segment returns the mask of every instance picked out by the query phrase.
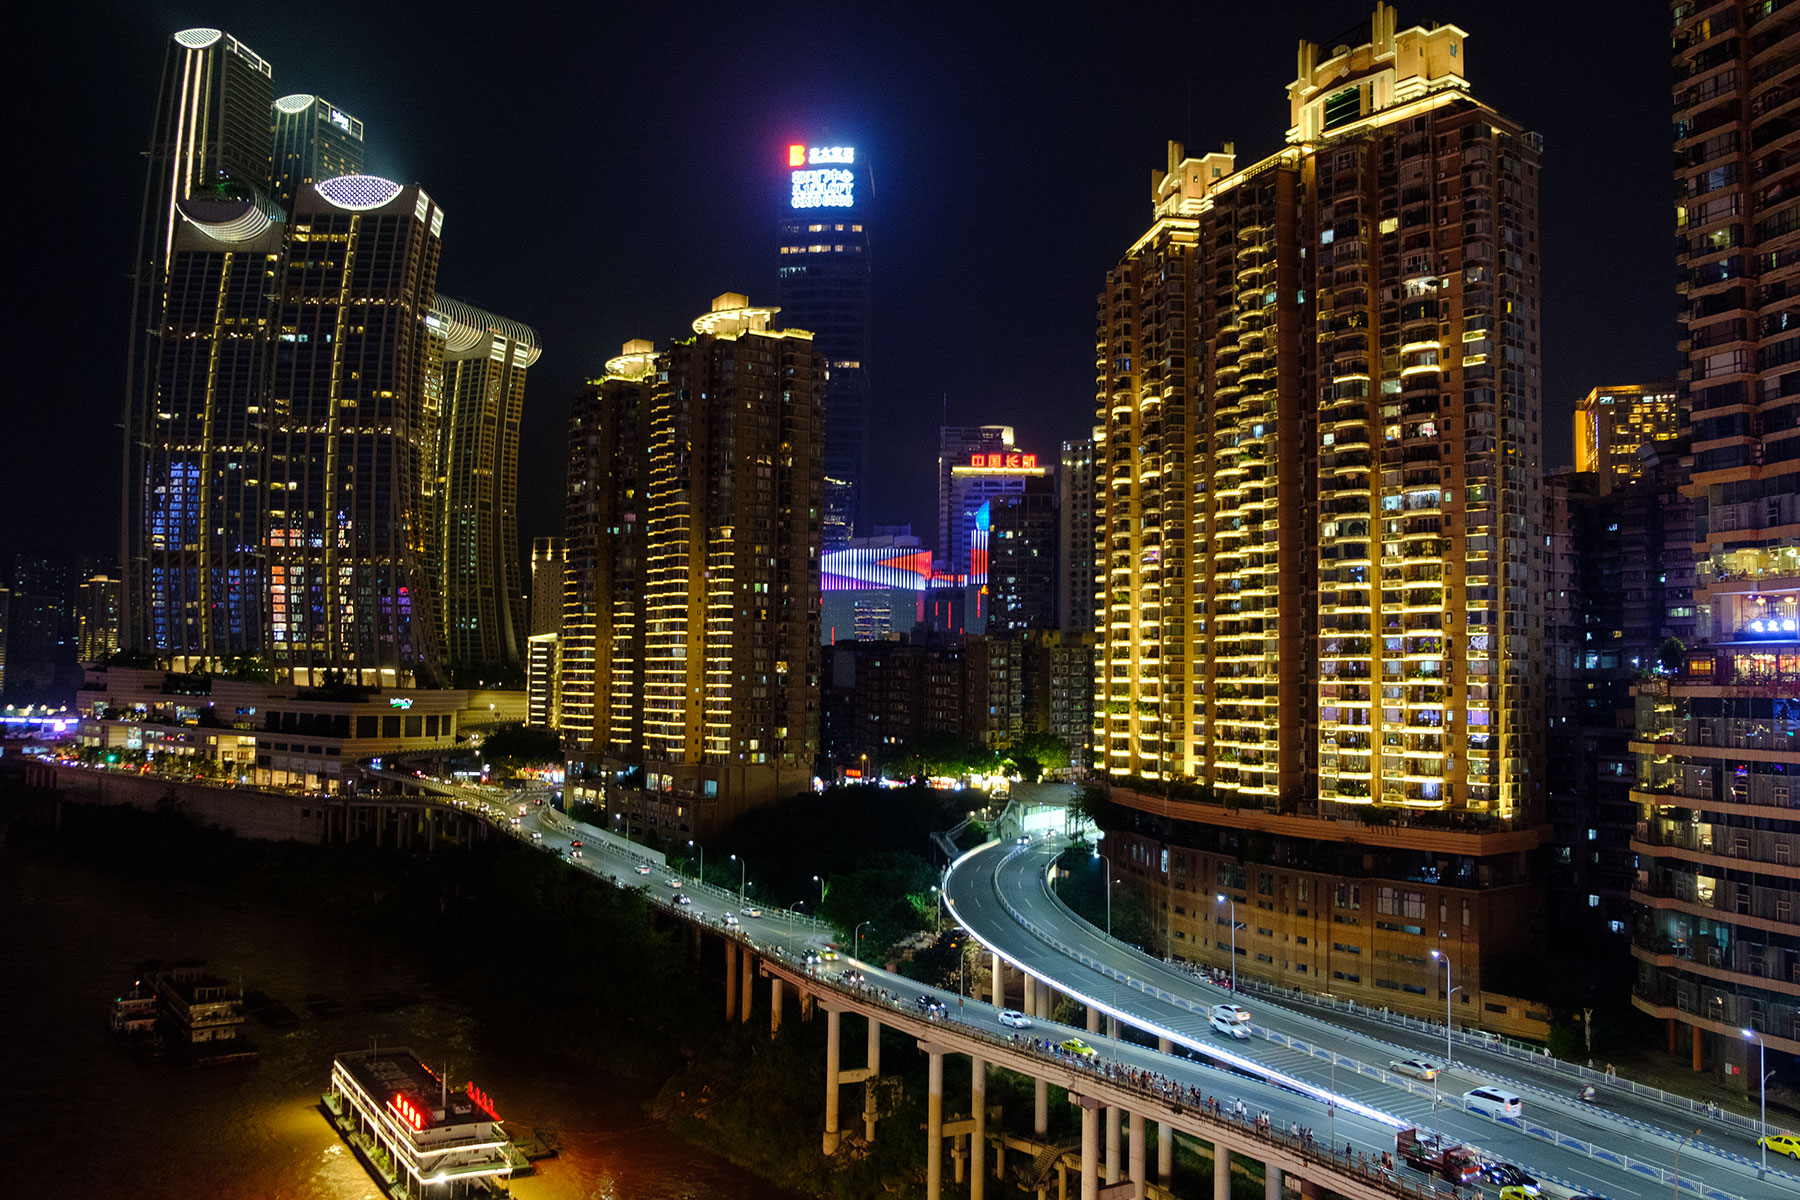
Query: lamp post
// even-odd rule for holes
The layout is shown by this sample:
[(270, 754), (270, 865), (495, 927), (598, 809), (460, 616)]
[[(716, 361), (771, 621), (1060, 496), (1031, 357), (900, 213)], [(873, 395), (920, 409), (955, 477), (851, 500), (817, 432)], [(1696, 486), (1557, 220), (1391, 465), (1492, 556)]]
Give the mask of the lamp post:
[(697, 879), (700, 884), (704, 885), (704, 851), (703, 846), (698, 845), (694, 839), (689, 839), (687, 844), (690, 848), (698, 851), (699, 863), (699, 870)]
[(1106, 885), (1105, 896), (1106, 930), (1108, 938), (1112, 937), (1111, 916), (1111, 869), (1109, 857), (1096, 849), (1092, 853), (1093, 858), (1100, 860), (1105, 866), (1105, 877)]
[(1238, 990), (1236, 963), (1235, 936), (1238, 925), (1235, 915), (1235, 899), (1222, 894), (1217, 894), (1217, 901), (1227, 903), (1229, 907), (1231, 931), (1231, 975), (1232, 991), (1235, 996)]
[(1691, 1134), (1683, 1136), (1676, 1148), (1674, 1155), (1673, 1180), (1674, 1195), (1676, 1200), (1680, 1199), (1680, 1187), (1679, 1164), (1681, 1151), (1692, 1138), (1699, 1136), (1701, 1130), (1695, 1129)]
[[(1453, 993), (1458, 989), (1452, 986), (1452, 966), (1447, 954), (1434, 949), (1431, 954), (1434, 959), (1442, 961), (1446, 971), (1446, 1054), (1443, 1068), (1439, 1073), (1440, 1075), (1449, 1068), (1452, 1060), (1452, 1012), (1451, 1005)], [(1437, 1088), (1437, 1079), (1434, 1077), (1434, 1105)]]
[(943, 909), (944, 894), (937, 885), (932, 885), (930, 889), (934, 897), (934, 933), (941, 934), (941, 924)]
[(853, 935), (853, 958), (860, 962), (860, 930), (866, 925), (872, 923), (871, 921), (863, 921), (856, 925)]
[(631, 841), (630, 832), (630, 817), (628, 812), (626, 813), (615, 812), (612, 817), (616, 821), (623, 819), (625, 831), (625, 838), (628, 843)]
[[(823, 903), (825, 896), (825, 883), (822, 877), (818, 875), (813, 875), (812, 880), (819, 885), (819, 907), (822, 908)], [(814, 911), (816, 916), (817, 910)]]
[(736, 854), (730, 855), (731, 860), (739, 862), (740, 866), (740, 907), (744, 906), (747, 890), (747, 863)]
[(1759, 1147), (1761, 1151), (1761, 1169), (1767, 1171), (1766, 1085), (1768, 1077), (1766, 1065), (1766, 1044), (1760, 1032), (1746, 1027), (1741, 1032), (1746, 1039), (1752, 1039), (1757, 1043), (1759, 1050), (1759, 1096), (1761, 1103), (1761, 1116), (1759, 1124)]

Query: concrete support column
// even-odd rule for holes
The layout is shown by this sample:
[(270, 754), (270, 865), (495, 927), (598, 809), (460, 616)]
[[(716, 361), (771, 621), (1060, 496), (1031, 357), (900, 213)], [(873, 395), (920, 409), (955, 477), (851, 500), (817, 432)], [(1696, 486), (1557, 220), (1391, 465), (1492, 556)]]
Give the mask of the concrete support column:
[(782, 1001), (783, 979), (778, 975), (772, 975), (770, 981), (770, 1034), (772, 1038), (778, 1034), (780, 1030), (782, 1015)]
[(737, 1016), (737, 996), (738, 978), (737, 959), (738, 947), (735, 941), (728, 938), (725, 942), (725, 1017), (728, 1022)]
[(1231, 1190), (1231, 1152), (1222, 1141), (1214, 1141), (1213, 1146), (1213, 1200), (1230, 1200)]
[(1022, 1011), (1028, 1016), (1035, 1018), (1038, 1014), (1036, 1004), (1036, 978), (1028, 973), (1022, 973), (1023, 984)]
[(928, 1053), (928, 1078), (926, 1200), (941, 1200), (943, 1143), (942, 1127), (943, 1109), (943, 1052), (931, 1049)]
[(875, 1080), (879, 1077), (880, 1065), (880, 1037), (882, 1026), (875, 1017), (870, 1016), (867, 1021), (865, 1065), (869, 1074), (864, 1084), (864, 1119), (866, 1140), (872, 1144), (874, 1140), (877, 1120), (876, 1091)]
[(985, 1191), (986, 1080), (987, 1062), (979, 1057), (971, 1056), (971, 1113), (974, 1124), (970, 1137), (971, 1163), (970, 1186), (970, 1200), (984, 1200)]
[(1172, 1052), (1173, 1044), (1169, 1038), (1158, 1036), (1158, 1049), (1159, 1053), (1168, 1054)]
[(1096, 1107), (1085, 1098), (1081, 1098), (1082, 1109), (1081, 1124), (1081, 1173), (1080, 1194), (1081, 1200), (1098, 1200), (1099, 1114)]
[(1090, 1004), (1087, 1008), (1086, 1019), (1086, 1030), (1092, 1034), (1098, 1034), (1100, 1030), (1101, 1013), (1098, 1008)]
[(1144, 1119), (1141, 1113), (1133, 1112), (1129, 1114), (1128, 1141), (1128, 1174), (1133, 1188), (1132, 1193), (1134, 1200), (1146, 1200), (1147, 1181), (1146, 1176), (1146, 1153)]
[(697, 962), (701, 961), (702, 951), (702, 935), (701, 928), (698, 924), (690, 925), (691, 940), (691, 949), (693, 960)]
[(748, 946), (741, 948), (740, 955), (742, 965), (741, 1002), (741, 1023), (748, 1023), (751, 1018), (753, 1006), (752, 1002), (754, 971), (754, 955)]
[(1265, 1200), (1281, 1200), (1283, 1189), (1283, 1177), (1281, 1169), (1272, 1163), (1266, 1163), (1265, 1168)]
[(823, 1136), (823, 1153), (829, 1155), (834, 1154), (841, 1140), (838, 1123), (839, 1117), (840, 1030), (841, 1012), (831, 1007), (827, 1012), (826, 1092), (825, 1128)]
[(1157, 1174), (1159, 1184), (1166, 1189), (1169, 1185), (1172, 1176), (1173, 1154), (1173, 1127), (1165, 1121), (1159, 1121), (1157, 1141)]
[(1048, 1127), (1047, 1080), (1038, 1076), (1035, 1080), (1034, 1124), (1034, 1133), (1039, 1138), (1047, 1137)]
[(1003, 961), (995, 951), (991, 956), (992, 978), (992, 1001), (997, 1008), (1004, 1007), (1006, 993)]
[(1112, 1104), (1105, 1107), (1105, 1131), (1106, 1143), (1105, 1166), (1105, 1182), (1109, 1185), (1119, 1182), (1120, 1174), (1120, 1109)]

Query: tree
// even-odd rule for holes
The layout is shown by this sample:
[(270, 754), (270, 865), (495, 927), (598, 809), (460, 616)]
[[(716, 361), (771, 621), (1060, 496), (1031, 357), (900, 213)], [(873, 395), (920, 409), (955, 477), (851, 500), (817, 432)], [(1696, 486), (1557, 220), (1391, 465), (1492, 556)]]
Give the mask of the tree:
[(1675, 673), (1679, 671), (1686, 652), (1685, 644), (1677, 637), (1669, 636), (1662, 643), (1658, 653), (1658, 663), (1665, 673)]
[(513, 724), (500, 727), (487, 734), (482, 743), (483, 756), (487, 761), (511, 768), (551, 765), (564, 761), (559, 735), (552, 731)]

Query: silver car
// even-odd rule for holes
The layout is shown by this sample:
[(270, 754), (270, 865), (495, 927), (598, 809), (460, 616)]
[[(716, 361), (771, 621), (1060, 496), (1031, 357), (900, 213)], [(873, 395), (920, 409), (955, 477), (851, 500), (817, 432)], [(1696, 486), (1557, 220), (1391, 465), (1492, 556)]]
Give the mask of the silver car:
[(997, 1017), (1000, 1024), (1017, 1029), (1031, 1027), (1034, 1022), (1022, 1012), (1011, 1009), (1003, 1009)]
[(1432, 1081), (1437, 1078), (1438, 1068), (1431, 1062), (1420, 1059), (1392, 1060), (1389, 1065), (1389, 1070), (1395, 1073), (1426, 1081)]

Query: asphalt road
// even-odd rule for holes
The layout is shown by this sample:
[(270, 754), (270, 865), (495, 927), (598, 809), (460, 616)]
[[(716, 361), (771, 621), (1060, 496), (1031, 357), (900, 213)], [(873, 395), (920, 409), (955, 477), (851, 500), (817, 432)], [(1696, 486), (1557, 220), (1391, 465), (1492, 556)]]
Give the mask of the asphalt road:
[[(1550, 1143), (1448, 1104), (1438, 1104), (1416, 1084), (1356, 1072), (1354, 1064), (1383, 1069), (1394, 1058), (1426, 1056), (1441, 1062), (1442, 1045), (1434, 1055), (1423, 1038), (1382, 1039), (1264, 999), (1240, 997), (1260, 1029), (1317, 1046), (1339, 1056), (1335, 1062), (1260, 1037), (1231, 1043), (1213, 1031), (1205, 1016), (1108, 977), (1031, 935), (1000, 902), (1001, 890), (1022, 916), (1069, 947), (1136, 982), (1148, 982), (1172, 996), (1208, 1006), (1229, 993), (1115, 942), (1073, 917), (1047, 894), (1044, 872), (1064, 843), (1054, 838), (1007, 857), (1014, 848), (1000, 845), (975, 854), (951, 873), (945, 886), (959, 920), (987, 945), (1070, 991), (1080, 992), (1146, 1026), (1168, 1030), (1226, 1059), (1235, 1056), (1404, 1121), (1431, 1127), (1526, 1168), (1612, 1200), (1653, 1200), (1673, 1194), (1671, 1184)], [(1607, 1147), (1665, 1168), (1672, 1166), (1680, 1133), (1667, 1133), (1669, 1117), (1644, 1104), (1628, 1115), (1577, 1103), (1566, 1083), (1515, 1069), (1521, 1065), (1507, 1058), (1491, 1065), (1458, 1048), (1457, 1066), (1439, 1079), (1439, 1086), (1452, 1095), (1487, 1082), (1512, 1083), (1525, 1099), (1528, 1117), (1567, 1136)], [(1761, 1179), (1755, 1167), (1726, 1156), (1756, 1154), (1719, 1128), (1716, 1155), (1689, 1143), (1681, 1153), (1682, 1174), (1750, 1200), (1800, 1195), (1800, 1178), (1772, 1172)]]

